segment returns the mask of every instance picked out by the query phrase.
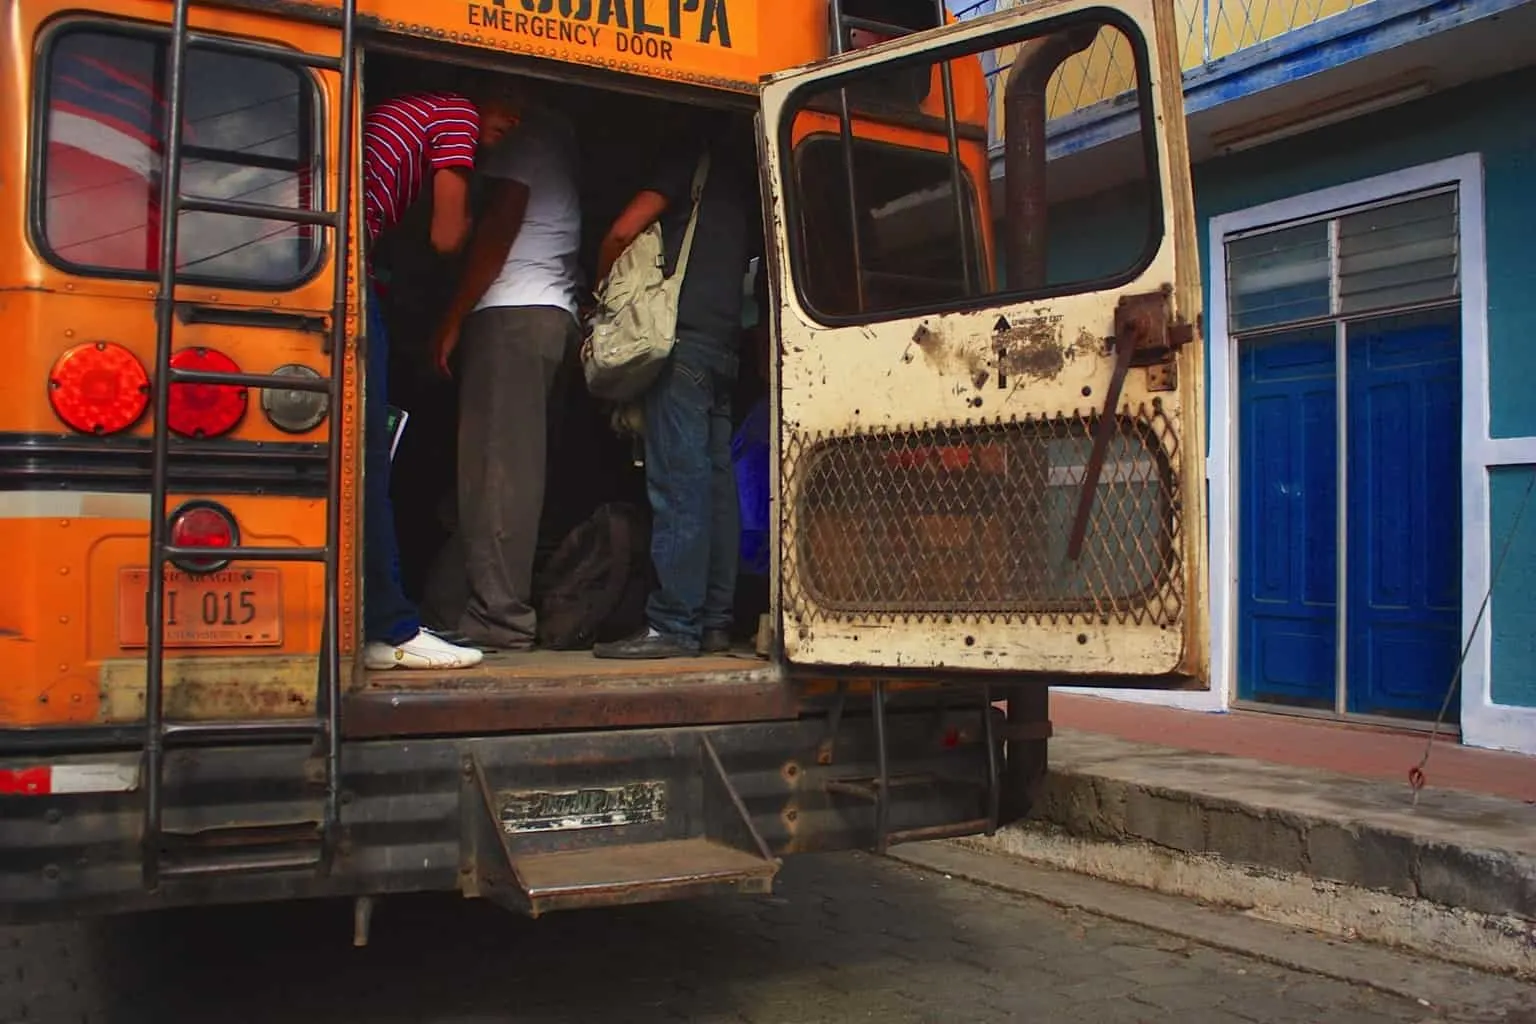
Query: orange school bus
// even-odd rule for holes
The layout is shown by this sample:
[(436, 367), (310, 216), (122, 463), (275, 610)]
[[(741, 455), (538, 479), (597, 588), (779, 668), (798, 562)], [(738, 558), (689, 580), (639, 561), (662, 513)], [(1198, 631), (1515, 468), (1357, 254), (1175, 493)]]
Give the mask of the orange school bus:
[[(0, 920), (41, 920), (212, 902), (355, 896), (364, 932), (370, 900), (392, 892), (458, 891), (530, 913), (726, 892), (767, 893), (783, 855), (987, 832), (1023, 813), (1044, 767), (1049, 684), (1204, 687), (1205, 607), (1198, 271), (1173, 19), (1167, 0), (1040, 0), (959, 24), (928, 0), (231, 0), (220, 2), (5, 0), (0, 136), (17, 140), (0, 159), (0, 301), (10, 365), (0, 379), (0, 536), (11, 584), (0, 591)], [(575, 113), (589, 212), (633, 194), (626, 172), (655, 119), (681, 104), (756, 115), (771, 345), (773, 552), (757, 652), (635, 665), (553, 650), (499, 657), (457, 672), (367, 672), (359, 665), (361, 416), (359, 123), (365, 103), (460, 69), (541, 79), (543, 96)]]

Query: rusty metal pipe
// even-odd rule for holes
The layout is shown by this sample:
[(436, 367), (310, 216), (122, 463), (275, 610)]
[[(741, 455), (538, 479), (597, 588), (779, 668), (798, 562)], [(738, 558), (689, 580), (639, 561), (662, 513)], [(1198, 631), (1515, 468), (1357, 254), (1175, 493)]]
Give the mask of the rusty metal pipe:
[(1052, 75), (1065, 60), (1089, 48), (1097, 37), (1100, 25), (1090, 24), (1062, 30), (1021, 44), (1007, 75), (1004, 99), (1005, 135), (1005, 271), (1009, 289), (1033, 289), (1043, 287), (1047, 280), (1049, 231), (1047, 186), (1046, 91)]

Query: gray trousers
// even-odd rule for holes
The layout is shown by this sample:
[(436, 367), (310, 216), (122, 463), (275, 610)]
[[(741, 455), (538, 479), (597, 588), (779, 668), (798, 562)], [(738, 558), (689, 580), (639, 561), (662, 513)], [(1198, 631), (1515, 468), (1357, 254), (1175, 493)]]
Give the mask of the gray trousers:
[(577, 323), (570, 313), (558, 307), (490, 307), (467, 316), (460, 333), (457, 527), (434, 567), (425, 606), (433, 623), (452, 628), (485, 646), (514, 650), (532, 647), (536, 634), (536, 614), (531, 604), (532, 576), (544, 500), (548, 454), (560, 425), (580, 339)]

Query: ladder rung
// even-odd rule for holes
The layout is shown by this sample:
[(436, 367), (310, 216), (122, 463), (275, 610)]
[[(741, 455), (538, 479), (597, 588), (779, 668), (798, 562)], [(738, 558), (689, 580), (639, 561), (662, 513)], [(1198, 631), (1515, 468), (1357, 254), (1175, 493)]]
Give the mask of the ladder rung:
[(188, 370), (171, 367), (169, 379), (172, 383), (199, 384), (223, 386), (236, 386), (261, 389), (288, 390), (321, 393), (329, 393), (330, 379), (250, 373), (230, 373), (215, 371)]
[(233, 39), (196, 32), (188, 32), (187, 37), (188, 47), (209, 50), (329, 71), (340, 71), (341, 58), (303, 52), (280, 46)]
[(167, 862), (160, 865), (158, 874), (162, 878), (180, 878), (313, 869), (320, 865), (323, 854), (317, 851), (312, 853), (296, 853), (218, 861)]
[(296, 741), (307, 740), (324, 732), (326, 725), (322, 719), (268, 719), (260, 720), (200, 721), (166, 722), (162, 725), (162, 735), (169, 741), (183, 741), (209, 745), (221, 743)]
[[(829, 780), (823, 785), (827, 792), (878, 801), (881, 789), (879, 778), (861, 777)], [(966, 780), (948, 779), (930, 774), (891, 776), (886, 782), (886, 789), (941, 785), (946, 783), (967, 784)]]
[(164, 558), (169, 559), (215, 559), (222, 561), (318, 562), (325, 561), (327, 553), (325, 547), (306, 547), (290, 546), (268, 547), (249, 546), (215, 547), (169, 545), (164, 548)]
[(979, 818), (949, 824), (893, 831), (888, 834), (886, 842), (890, 845), (953, 838), (958, 838), (990, 832), (994, 827), (990, 818)]
[(340, 219), (334, 210), (307, 210), (294, 207), (197, 196), (184, 196), (178, 201), (181, 212), (197, 212), (228, 215), (256, 219), (331, 227), (336, 227)]

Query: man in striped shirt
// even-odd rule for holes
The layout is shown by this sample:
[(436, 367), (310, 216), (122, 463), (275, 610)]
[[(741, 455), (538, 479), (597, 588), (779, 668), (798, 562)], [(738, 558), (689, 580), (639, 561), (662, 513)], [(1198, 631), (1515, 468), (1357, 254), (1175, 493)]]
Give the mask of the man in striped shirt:
[[(375, 107), (365, 116), (363, 174), (366, 223), (370, 244), (391, 228), (430, 187), (432, 203), (430, 242), (435, 251), (446, 255), (461, 249), (471, 230), (469, 187), (478, 147), (498, 142), (519, 120), (515, 95), (504, 92), (473, 99), (454, 93), (425, 93), (397, 97)], [(364, 577), (365, 663), (369, 669), (468, 667), (482, 660), (480, 650), (455, 644), (423, 628), (418, 611), (402, 590), (397, 539), (389, 493), (390, 444), (387, 399), (388, 342), (376, 292), (369, 304), (367, 375), (365, 398), (365, 510)]]

